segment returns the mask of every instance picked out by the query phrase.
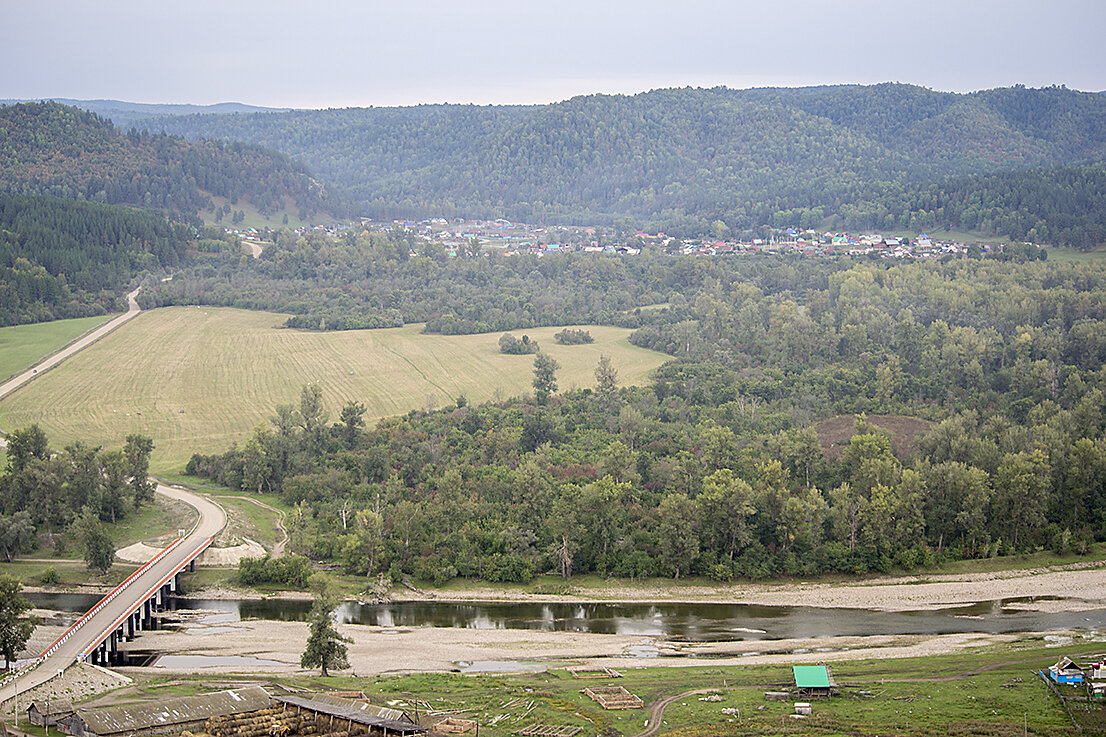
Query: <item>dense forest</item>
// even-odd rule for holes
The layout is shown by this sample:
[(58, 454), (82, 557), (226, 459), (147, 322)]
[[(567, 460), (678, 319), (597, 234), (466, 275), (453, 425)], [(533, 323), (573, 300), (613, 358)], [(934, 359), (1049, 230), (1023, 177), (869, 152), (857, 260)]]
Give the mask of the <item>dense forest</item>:
[(1102, 243), (1101, 166), (1106, 160), (1106, 97), (1059, 88), (1031, 89), (1017, 87), (966, 94), (941, 93), (905, 84), (789, 89), (666, 89), (633, 96), (592, 95), (543, 106), (434, 105), (240, 115), (161, 117), (145, 122), (152, 128), (188, 136), (246, 141), (279, 150), (303, 162), (362, 206), (362, 214), (384, 218), (430, 216), (507, 217), (527, 222), (607, 224), (626, 218), (640, 226), (686, 237), (707, 234), (717, 219), (735, 233), (766, 225), (892, 229), (968, 228), (1020, 239), (1084, 246)]
[(190, 229), (137, 209), (37, 195), (0, 194), (0, 326), (103, 314), (123, 308), (122, 290), (137, 275), (175, 266), (185, 260), (186, 249), (193, 236)]
[(263, 215), (294, 208), (307, 215), (339, 209), (303, 166), (283, 155), (245, 142), (189, 141), (179, 137), (137, 131), (121, 132), (111, 122), (92, 113), (55, 103), (27, 103), (0, 107), (0, 187), (18, 193), (41, 194), (113, 204), (132, 205), (194, 223), (201, 209), (215, 210), (212, 196), (224, 197), (232, 204), (249, 201)]
[(503, 256), (498, 250), (479, 255), (477, 248), (458, 257), (448, 257), (441, 245), (399, 230), (391, 232), (349, 230), (336, 240), (316, 231), (301, 236), (282, 230), (259, 259), (241, 259), (237, 248), (228, 248), (175, 273), (173, 281), (154, 286), (139, 298), (144, 306), (202, 303), (292, 313), (287, 326), (308, 329), (345, 329), (391, 327), (413, 322), (425, 322), (427, 333), (464, 334), (585, 323), (637, 325), (640, 316), (632, 313), (639, 306), (667, 301), (678, 288), (680, 273), (665, 273), (674, 260), (659, 253), (639, 259), (606, 257), (602, 255), (570, 257)]
[[(259, 427), (245, 445), (214, 456), (193, 456), (188, 471), (241, 490), (276, 492), (296, 508), (290, 520), (294, 551), (343, 564), (350, 572), (441, 581), (457, 576), (522, 582), (539, 573), (597, 573), (624, 577), (705, 575), (719, 579), (909, 568), (947, 558), (991, 556), (1041, 548), (1082, 552), (1106, 531), (1106, 276), (1099, 267), (971, 260), (906, 264), (762, 263), (756, 279), (735, 279), (726, 260), (698, 258), (668, 264), (688, 287), (684, 301), (663, 310), (631, 339), (674, 356), (644, 388), (620, 388), (610, 364), (599, 362), (595, 386), (557, 395), (535, 360), (535, 395), (473, 407), (462, 396), (440, 412), (412, 412), (365, 429), (362, 405), (350, 400), (331, 425), (316, 384), (305, 388), (299, 406), (276, 407), (272, 427)], [(918, 417), (929, 429), (918, 441), (896, 452), (888, 435), (864, 414)], [(816, 429), (818, 421), (837, 414), (856, 415), (856, 433), (838, 455), (826, 452)]]

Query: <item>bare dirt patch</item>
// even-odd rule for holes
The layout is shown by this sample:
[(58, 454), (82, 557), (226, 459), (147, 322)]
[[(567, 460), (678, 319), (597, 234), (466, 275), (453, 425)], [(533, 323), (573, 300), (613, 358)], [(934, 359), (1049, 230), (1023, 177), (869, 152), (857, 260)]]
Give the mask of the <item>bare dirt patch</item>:
[[(892, 451), (899, 459), (908, 457), (917, 451), (917, 441), (933, 424), (925, 420), (901, 415), (868, 415), (865, 419), (869, 423), (887, 431), (891, 434)], [(840, 415), (818, 423), (815, 427), (821, 446), (826, 457), (832, 460), (840, 460), (852, 437), (855, 433), (855, 415)]]

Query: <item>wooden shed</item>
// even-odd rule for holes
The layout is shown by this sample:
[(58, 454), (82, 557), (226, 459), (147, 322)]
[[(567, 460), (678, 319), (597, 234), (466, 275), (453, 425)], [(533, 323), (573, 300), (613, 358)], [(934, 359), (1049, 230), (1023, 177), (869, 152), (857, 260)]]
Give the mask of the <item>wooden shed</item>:
[(323, 694), (297, 695), (274, 695), (273, 700), (283, 705), (285, 711), (295, 710), (300, 715), (309, 715), (318, 724), (333, 727), (344, 724), (347, 734), (351, 736), (356, 734), (404, 737), (426, 733), (428, 729), (411, 721), (404, 712), (357, 701), (352, 701)]
[(200, 695), (166, 699), (153, 703), (135, 704), (99, 709), (78, 709), (70, 716), (59, 719), (57, 726), (63, 732), (81, 737), (143, 737), (147, 735), (177, 734), (185, 730), (201, 730), (209, 718), (256, 711), (268, 708), (270, 704), (270, 695), (258, 685), (244, 688)]
[(60, 718), (70, 716), (75, 712), (71, 701), (64, 699), (44, 699), (33, 701), (28, 710), (28, 719), (31, 724), (38, 726), (56, 726)]

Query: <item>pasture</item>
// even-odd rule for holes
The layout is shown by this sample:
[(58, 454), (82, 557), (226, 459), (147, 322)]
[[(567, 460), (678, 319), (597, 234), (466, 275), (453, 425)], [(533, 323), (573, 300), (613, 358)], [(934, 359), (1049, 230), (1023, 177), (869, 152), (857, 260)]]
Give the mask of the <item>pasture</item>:
[[(303, 385), (318, 381), (332, 422), (346, 401), (359, 401), (367, 407), (366, 423), (414, 410), (446, 406), (462, 393), (473, 403), (518, 395), (531, 390), (533, 356), (502, 355), (498, 351), (499, 333), (462, 336), (423, 335), (420, 324), (385, 330), (308, 332), (278, 328), (286, 316), (226, 308), (176, 307), (148, 311), (0, 402), (0, 428), (11, 431), (38, 422), (56, 448), (76, 440), (109, 447), (121, 447), (128, 433), (142, 433), (155, 439), (151, 468), (154, 473), (180, 473), (191, 454), (222, 452), (233, 442), (243, 442), (257, 425), (267, 423), (278, 404), (296, 404)], [(609, 355), (623, 385), (640, 384), (667, 356), (628, 344), (628, 329), (587, 326), (596, 342), (577, 346), (557, 346), (552, 336), (562, 328), (539, 328), (513, 333), (519, 338), (525, 332), (562, 365), (556, 376), (561, 391), (594, 384), (594, 369), (601, 355)]]
[(30, 367), (41, 359), (54, 352), (113, 317), (113, 314), (93, 317), (60, 320), (44, 323), (4, 327), (0, 328), (0, 382)]

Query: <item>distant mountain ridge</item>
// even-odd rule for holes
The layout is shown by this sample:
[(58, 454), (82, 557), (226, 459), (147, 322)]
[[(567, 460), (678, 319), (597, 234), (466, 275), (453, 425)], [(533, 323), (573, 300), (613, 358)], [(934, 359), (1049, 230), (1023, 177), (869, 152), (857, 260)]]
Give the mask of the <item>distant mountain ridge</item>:
[(139, 124), (185, 136), (246, 141), (281, 151), (304, 163), (375, 216), (468, 215), (538, 221), (614, 222), (623, 218), (676, 232), (707, 232), (714, 220), (733, 230), (773, 222), (777, 214), (804, 211), (809, 222), (835, 217), (845, 223), (858, 207), (890, 194), (911, 200), (916, 189), (1003, 171), (1094, 166), (1106, 163), (1106, 96), (1058, 87), (1031, 89), (1019, 86), (964, 94), (937, 92), (913, 85), (890, 84), (786, 89), (662, 89), (636, 95), (588, 95), (548, 105), (524, 106), (425, 105), (406, 108), (361, 108), (260, 114), (165, 116)]
[(126, 130), (136, 121), (170, 115), (215, 114), (240, 114), (274, 112), (289, 112), (295, 108), (272, 108), (255, 106), (234, 102), (228, 102), (206, 105), (170, 103), (138, 103), (106, 99), (84, 100), (65, 98), (38, 98), (34, 99), (0, 99), (0, 105), (34, 102), (54, 102), (88, 111), (110, 120), (117, 126)]
[(141, 207), (180, 219), (195, 221), (201, 209), (215, 210), (211, 196), (222, 197), (237, 208), (240, 200), (249, 201), (261, 214), (273, 214), (294, 207), (306, 213), (328, 211), (331, 205), (322, 186), (315, 181), (305, 167), (282, 154), (243, 142), (192, 141), (162, 133), (154, 135), (133, 130), (123, 133), (108, 120), (96, 114), (53, 102), (16, 104), (0, 107), (0, 187), (23, 194), (47, 194), (59, 197)]

